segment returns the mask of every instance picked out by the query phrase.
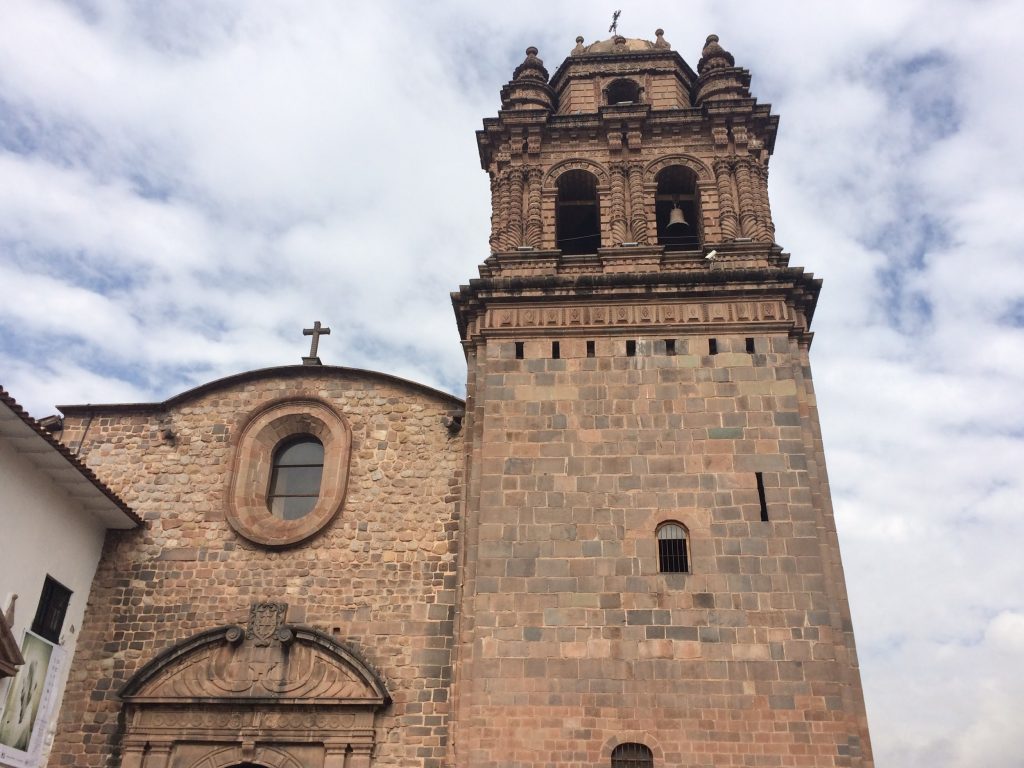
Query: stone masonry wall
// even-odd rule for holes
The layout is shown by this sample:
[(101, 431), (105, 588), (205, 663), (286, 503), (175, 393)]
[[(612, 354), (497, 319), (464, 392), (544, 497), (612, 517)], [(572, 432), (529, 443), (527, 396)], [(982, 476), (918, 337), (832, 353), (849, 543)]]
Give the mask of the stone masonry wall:
[[(609, 764), (610, 749), (621, 742), (643, 742), (654, 751), (655, 765), (703, 768), (734, 766), (870, 766), (856, 667), (805, 350), (784, 334), (756, 336), (754, 355), (746, 352), (746, 336), (716, 336), (719, 353), (710, 356), (707, 336), (676, 337), (676, 355), (667, 355), (664, 337), (637, 337), (636, 357), (625, 356), (626, 336), (596, 338), (595, 357), (586, 357), (586, 338), (528, 338), (520, 360), (510, 339), (490, 339), (472, 355), (468, 405), (472, 414), (466, 580), (460, 629), (454, 763), (471, 768), (581, 768)], [(665, 520), (680, 521), (689, 529), (691, 565), (689, 574), (659, 574), (655, 528)], [(770, 521), (762, 523), (755, 473), (762, 471)], [(560, 359), (552, 359), (552, 341), (560, 342)]]
[[(49, 765), (81, 768), (117, 765), (120, 703), (115, 693), (140, 666), (162, 649), (197, 632), (228, 623), (245, 623), (251, 602), (278, 600), (289, 604), (288, 622), (313, 625), (351, 646), (380, 672), (394, 701), (378, 718), (378, 750), (374, 766), (438, 766), (446, 749), (462, 444), (443, 425), (444, 416), (459, 407), (457, 401), (382, 377), (349, 371), (307, 369), (301, 376), (258, 376), (203, 392), (163, 412), (157, 406), (130, 412), (66, 418), (65, 442), (74, 447), (84, 438), (80, 454), (87, 464), (146, 520), (145, 528), (131, 533), (110, 533), (93, 588), (61, 714), (59, 732)], [(233, 453), (232, 437), (259, 404), (282, 398), (314, 396), (328, 401), (347, 419), (353, 438), (347, 501), (339, 515), (311, 540), (277, 552), (253, 544), (231, 530), (223, 516)], [(165, 427), (175, 432), (173, 444), (160, 436)]]

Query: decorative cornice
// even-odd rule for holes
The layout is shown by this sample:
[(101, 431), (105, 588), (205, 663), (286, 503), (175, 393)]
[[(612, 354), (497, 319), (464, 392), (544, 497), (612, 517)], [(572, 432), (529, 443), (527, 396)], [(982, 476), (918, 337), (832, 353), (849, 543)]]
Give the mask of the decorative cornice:
[(770, 324), (800, 335), (807, 335), (822, 282), (798, 267), (711, 269), (696, 271), (507, 276), (476, 279), (451, 295), (462, 339), (498, 334), (504, 330), (524, 332), (528, 329), (542, 332), (602, 328), (657, 328), (672, 326), (701, 328), (723, 324)]

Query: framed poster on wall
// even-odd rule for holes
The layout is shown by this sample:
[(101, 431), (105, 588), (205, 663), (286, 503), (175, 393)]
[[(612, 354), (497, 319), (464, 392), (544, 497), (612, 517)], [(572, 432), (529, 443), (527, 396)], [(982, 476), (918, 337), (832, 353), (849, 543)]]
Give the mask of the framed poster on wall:
[(9, 684), (0, 714), (0, 765), (15, 768), (37, 768), (42, 762), (42, 752), (51, 713), (58, 704), (56, 683), (64, 652), (62, 648), (35, 634), (25, 630), (21, 650), (24, 661)]

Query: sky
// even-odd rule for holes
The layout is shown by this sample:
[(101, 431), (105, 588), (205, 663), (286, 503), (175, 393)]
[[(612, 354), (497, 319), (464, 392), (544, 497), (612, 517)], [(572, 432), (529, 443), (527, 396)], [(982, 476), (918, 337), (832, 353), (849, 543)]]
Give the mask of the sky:
[(324, 363), (380, 370), (464, 395), (465, 367), (448, 293), (472, 278), (488, 253), (489, 192), (473, 134), (498, 109), (500, 89), (533, 44), (552, 73), (582, 34), (588, 43), (605, 37), (615, 7), (623, 35), (653, 39), (656, 27), (694, 68), (710, 32), (753, 74), (752, 93), (782, 117), (769, 182), (778, 241), (799, 264), (823, 279), (811, 358), (877, 765), (898, 768), (997, 768), (1024, 765), (1024, 513), (1024, 91), (1023, 4), (996, 0), (862, 0), (858, 3), (620, 2), (606, 8), (591, 2), (301, 2), (265, 0), (148, 2), (3, 0), (0, 27), (0, 383), (38, 418), (55, 412), (55, 404), (161, 400), (211, 379), (252, 368), (295, 363), (309, 350), (300, 330), (319, 319), (333, 331), (319, 346)]

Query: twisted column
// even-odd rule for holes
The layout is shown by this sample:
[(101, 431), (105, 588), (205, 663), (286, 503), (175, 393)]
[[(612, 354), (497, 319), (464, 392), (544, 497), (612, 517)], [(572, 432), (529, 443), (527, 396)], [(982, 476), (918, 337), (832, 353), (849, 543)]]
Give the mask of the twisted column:
[(490, 220), (491, 226), (489, 240), (489, 244), (491, 253), (501, 250), (502, 245), (501, 229), (502, 231), (502, 209), (503, 205), (501, 193), (501, 185), (498, 174), (492, 172), (490, 175), (490, 187), (492, 211)]
[(751, 171), (751, 161), (747, 158), (742, 158), (737, 161), (736, 168), (736, 174), (739, 199), (739, 219), (742, 236), (747, 238), (756, 239), (758, 234), (757, 198)]
[(719, 158), (714, 161), (714, 170), (719, 200), (719, 223), (723, 242), (733, 240), (738, 236), (739, 224), (732, 192), (732, 170), (730, 161), (725, 158)]
[(510, 183), (510, 175), (508, 169), (500, 174), (498, 184), (499, 208), (497, 237), (499, 250), (506, 251), (513, 249), (509, 232), (509, 211), (511, 206)]
[(507, 218), (508, 224), (506, 229), (507, 239), (507, 250), (513, 250), (523, 244), (523, 212), (524, 172), (521, 168), (509, 169), (509, 205)]
[(527, 218), (525, 244), (538, 249), (542, 247), (543, 228), (541, 210), (541, 195), (542, 171), (538, 168), (529, 168), (525, 174), (528, 183), (527, 202)]
[(610, 192), (611, 234), (611, 245), (619, 245), (628, 240), (629, 230), (626, 219), (625, 178), (625, 168), (620, 164), (616, 164), (611, 167)]
[(765, 242), (774, 243), (775, 239), (775, 229), (771, 214), (770, 203), (768, 192), (768, 167), (764, 165), (756, 165), (757, 188), (759, 207), (760, 235), (758, 239)]
[(630, 225), (632, 241), (642, 245), (650, 244), (643, 188), (643, 165), (635, 163), (628, 166), (627, 171), (629, 190), (630, 212)]

